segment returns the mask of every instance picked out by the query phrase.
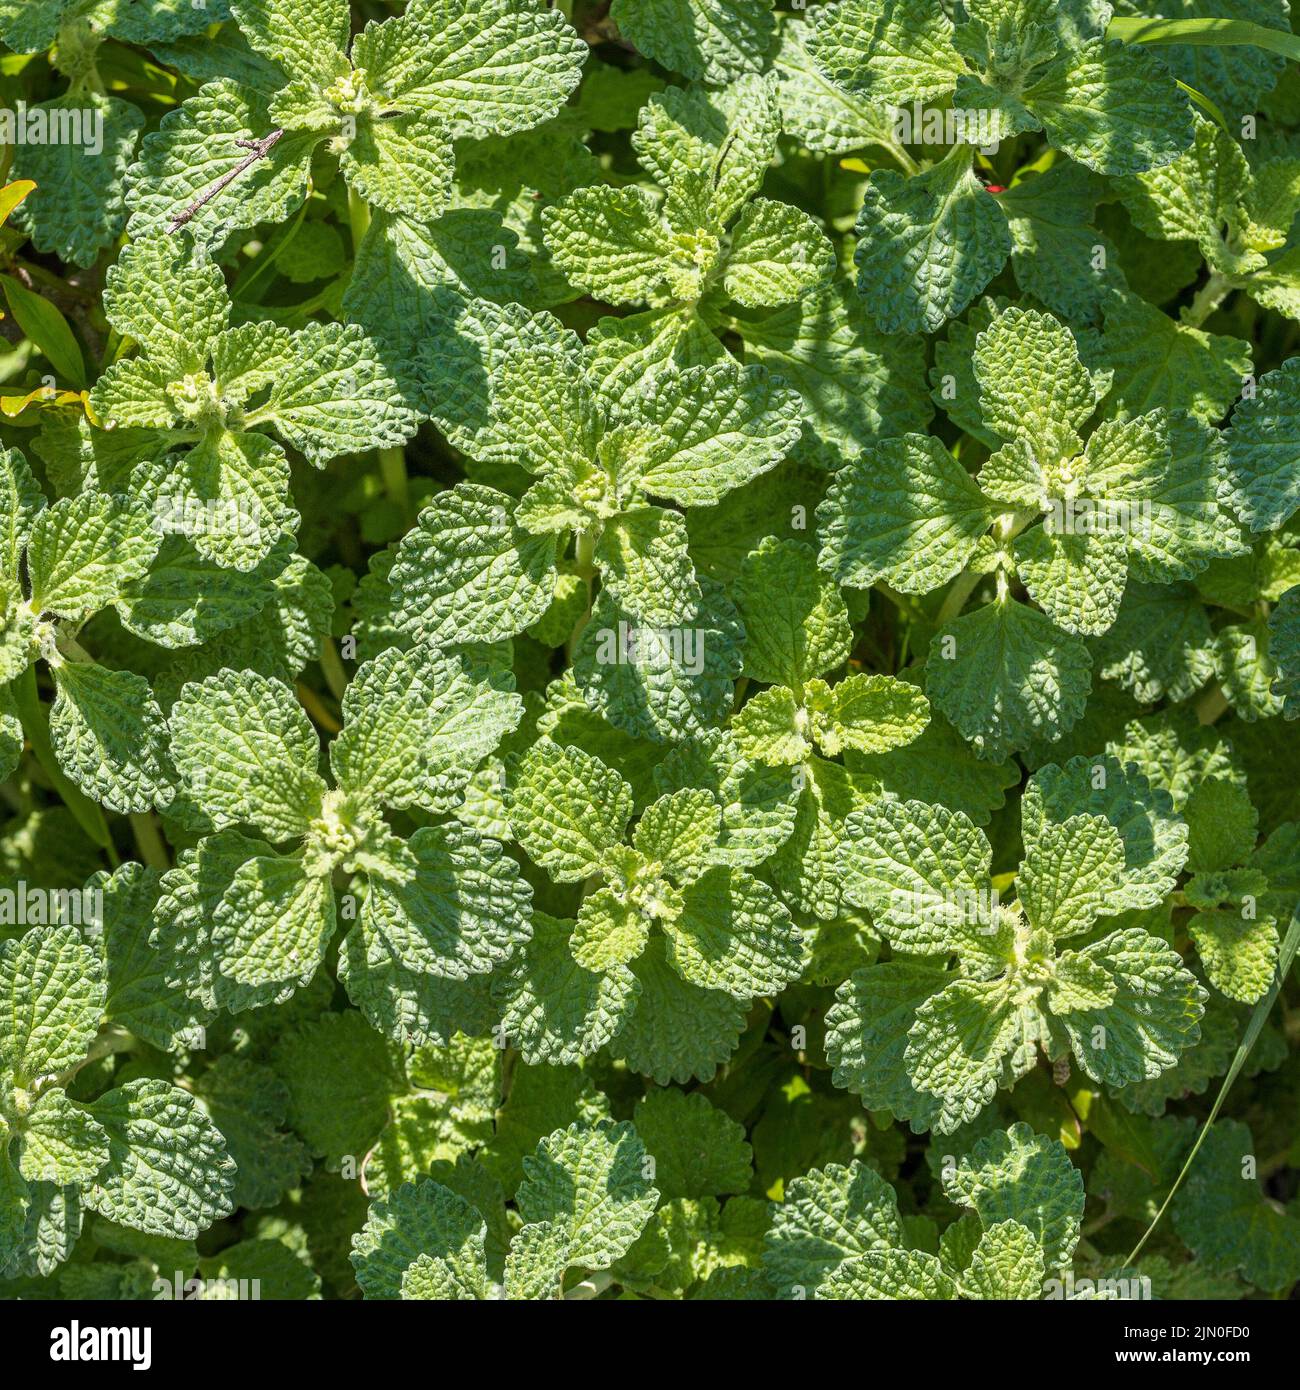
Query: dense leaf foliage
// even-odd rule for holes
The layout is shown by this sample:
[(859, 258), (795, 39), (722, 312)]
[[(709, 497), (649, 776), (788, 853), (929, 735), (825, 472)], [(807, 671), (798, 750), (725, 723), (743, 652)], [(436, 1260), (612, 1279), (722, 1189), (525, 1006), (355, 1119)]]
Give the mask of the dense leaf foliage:
[[(1292, 35), (1287, 0), (853, 0), (778, 6), (767, 0), (0, 0), (0, 336), (0, 1296), (11, 1298), (545, 1299), (995, 1299), (1284, 1296), (1300, 1284), (1300, 998), (1294, 973), (1300, 901), (1300, 71), (1260, 39)], [(1242, 20), (1250, 43), (1151, 42), (1125, 19)]]

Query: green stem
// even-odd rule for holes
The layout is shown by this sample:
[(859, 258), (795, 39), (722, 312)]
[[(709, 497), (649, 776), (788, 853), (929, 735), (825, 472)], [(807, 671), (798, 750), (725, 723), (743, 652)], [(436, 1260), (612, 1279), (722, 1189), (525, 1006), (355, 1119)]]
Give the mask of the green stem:
[(1200, 327), (1221, 304), (1235, 286), (1230, 278), (1217, 272), (1212, 272), (1206, 283), (1196, 294), (1192, 303), (1183, 313), (1183, 322), (1192, 327)]
[(597, 540), (594, 532), (585, 531), (577, 534), (575, 541), (575, 569), (586, 585), (588, 600), (585, 611), (576, 622), (566, 645), (566, 658), (571, 665), (578, 640), (591, 618), (593, 602), (593, 582), (595, 574), (595, 564), (594, 557)]
[(1300, 940), (1300, 905), (1293, 912), (1288, 930), (1280, 948), (1276, 972), (1270, 990), (1258, 1001), (1210, 1112), (1190, 1152), (1164, 1201), (1146, 1230), (1125, 1261), (1126, 1266), (1133, 1264), (1166, 1212), (1196, 1158), (1205, 1139), (1218, 1116), (1230, 1089), (1243, 1067), (1289, 975)]
[(133, 1051), (138, 1045), (138, 1039), (132, 1034), (116, 1025), (112, 1025), (96, 1038), (83, 1058), (67, 1071), (55, 1078), (50, 1084), (64, 1088), (69, 1085), (79, 1072), (87, 1066), (105, 1057), (119, 1053)]
[(319, 696), (300, 680), (296, 686), (296, 694), (300, 702), (317, 725), (328, 733), (336, 734), (342, 731), (342, 723), (325, 706)]
[(877, 580), (872, 586), (892, 603), (904, 617), (913, 620), (922, 615), (919, 600), (916, 596), (903, 594), (883, 581)]
[(904, 147), (891, 141), (883, 146), (910, 177), (921, 173), (921, 165), (908, 153)]
[(250, 292), (274, 267), (302, 226), (308, 207), (306, 200), (292, 221), (269, 238), (258, 255), (246, 265), (236, 278), (231, 289), (231, 298), (247, 300)]
[(1229, 701), (1221, 687), (1216, 682), (1196, 701), (1195, 709), (1199, 722), (1203, 725), (1212, 725), (1229, 709)]
[(565, 1300), (588, 1300), (593, 1299), (610, 1287), (614, 1282), (612, 1274), (606, 1269), (592, 1274), (585, 1280), (563, 1295)]
[(968, 569), (961, 574), (953, 583), (935, 619), (936, 627), (942, 627), (960, 614), (966, 603), (985, 575)]
[(353, 190), (349, 189), (348, 200), (349, 218), (355, 254), (359, 249), (362, 240), (371, 220), (370, 205)]
[(165, 844), (161, 836), (156, 819), (151, 812), (131, 813), (130, 820), (136, 844), (143, 862), (148, 866), (164, 872), (171, 868), (171, 860)]
[(400, 511), (404, 527), (410, 525), (410, 490), (405, 458), (405, 448), (399, 447), (378, 449), (378, 457), (381, 475), (387, 496)]
[(102, 810), (71, 783), (62, 770), (54, 753), (49, 733), (48, 712), (39, 697), (34, 666), (30, 667), (12, 686), (25, 736), (40, 766), (53, 787), (90, 839), (107, 852), (112, 864), (117, 868), (118, 860)]
[(331, 693), (336, 701), (342, 702), (348, 683), (348, 677), (332, 637), (326, 636), (322, 641), (319, 658), (319, 663)]

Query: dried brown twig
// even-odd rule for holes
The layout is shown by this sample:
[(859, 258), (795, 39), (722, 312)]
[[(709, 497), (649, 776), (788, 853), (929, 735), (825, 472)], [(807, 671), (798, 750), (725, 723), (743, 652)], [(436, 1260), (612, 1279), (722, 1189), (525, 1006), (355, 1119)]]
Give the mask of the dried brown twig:
[(240, 139), (235, 142), (239, 147), (248, 149), (250, 153), (234, 167), (208, 187), (169, 223), (168, 231), (173, 234), (186, 224), (209, 202), (256, 162), (265, 157), (285, 133), (283, 129), (277, 129), (259, 140)]

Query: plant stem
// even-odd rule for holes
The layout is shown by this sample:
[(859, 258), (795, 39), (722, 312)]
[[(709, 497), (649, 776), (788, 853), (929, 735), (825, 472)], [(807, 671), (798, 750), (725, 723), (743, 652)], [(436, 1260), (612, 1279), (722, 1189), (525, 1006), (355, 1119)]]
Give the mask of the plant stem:
[(81, 1070), (92, 1063), (110, 1055), (134, 1050), (138, 1045), (138, 1040), (133, 1034), (116, 1025), (110, 1025), (92, 1044), (84, 1057), (67, 1071), (54, 1078), (50, 1084), (66, 1088)]
[(593, 583), (595, 572), (594, 556), (597, 540), (594, 532), (582, 531), (575, 536), (575, 571), (584, 581), (587, 591), (588, 601), (584, 612), (575, 624), (566, 645), (566, 658), (571, 665), (578, 640), (591, 618), (593, 602)]
[(308, 207), (308, 201), (304, 201), (297, 214), (290, 223), (268, 239), (255, 259), (245, 266), (232, 285), (231, 293), (232, 299), (246, 299), (254, 286), (260, 282), (275, 265), (302, 226)]
[(318, 695), (301, 681), (296, 684), (296, 694), (300, 703), (319, 727), (329, 733), (336, 734), (342, 730), (342, 723), (325, 706)]
[(1273, 981), (1269, 989), (1256, 1005), (1208, 1116), (1199, 1131), (1195, 1142), (1157, 1213), (1124, 1263), (1129, 1266), (1134, 1263), (1163, 1217), (1182, 1184), (1211, 1128), (1215, 1122), (1230, 1090), (1252, 1049), (1290, 974), (1300, 941), (1300, 905), (1293, 912), (1287, 932), (1280, 947)]
[(595, 1272), (585, 1280), (563, 1295), (565, 1300), (592, 1300), (611, 1286), (613, 1282), (613, 1275), (607, 1270)]
[(1195, 709), (1199, 722), (1203, 725), (1212, 725), (1229, 709), (1229, 700), (1218, 683), (1213, 683), (1196, 702)]
[(353, 242), (354, 255), (359, 248), (364, 235), (370, 224), (371, 212), (369, 204), (353, 190), (349, 188), (348, 199), (349, 218)]
[(381, 475), (387, 496), (399, 510), (404, 528), (411, 523), (409, 482), (405, 460), (405, 449), (400, 446), (377, 450)]
[(119, 863), (102, 809), (75, 787), (63, 772), (54, 753), (49, 733), (48, 712), (39, 697), (33, 665), (12, 686), (25, 736), (39, 764), (53, 787), (91, 840), (106, 851), (114, 868)]
[(976, 588), (985, 576), (967, 568), (953, 583), (935, 619), (936, 627), (941, 627), (959, 615)]
[(1235, 287), (1233, 281), (1228, 277), (1217, 272), (1212, 272), (1205, 285), (1197, 292), (1191, 305), (1183, 311), (1183, 321), (1190, 326), (1199, 328), (1217, 308)]
[(903, 146), (890, 141), (884, 147), (909, 176), (915, 176), (921, 172), (921, 167)]
[(152, 812), (131, 813), (130, 820), (136, 844), (143, 862), (148, 866), (164, 872), (171, 868), (171, 862), (169, 854), (160, 833), (156, 819)]
[(319, 663), (331, 693), (337, 701), (342, 702), (348, 683), (348, 676), (331, 636), (327, 636), (322, 640), (319, 658)]

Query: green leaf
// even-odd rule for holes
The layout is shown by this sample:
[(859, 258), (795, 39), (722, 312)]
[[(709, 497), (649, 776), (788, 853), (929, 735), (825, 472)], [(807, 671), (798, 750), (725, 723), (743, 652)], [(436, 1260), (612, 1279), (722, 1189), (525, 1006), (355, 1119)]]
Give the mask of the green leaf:
[(899, 949), (911, 954), (950, 954), (969, 927), (986, 924), (990, 908), (988, 887), (991, 852), (986, 836), (961, 813), (919, 802), (880, 801), (847, 816), (839, 861), (846, 900), (870, 911), (877, 925)]
[(416, 1184), (408, 1183), (372, 1204), (364, 1228), (353, 1237), (350, 1257), (364, 1298), (391, 1299), (413, 1296), (416, 1270), (420, 1288), (437, 1292), (423, 1295), (449, 1299), (484, 1299), (488, 1297), (484, 1218), (465, 1199), (430, 1179)]
[(173, 797), (172, 779), (167, 763), (164, 719), (145, 679), (133, 672), (110, 670), (92, 662), (74, 661), (53, 668), (57, 696), (50, 714), (50, 740), (60, 766), (87, 796), (121, 815), (166, 806)]
[(576, 190), (562, 203), (545, 210), (544, 223), (547, 246), (555, 262), (567, 279), (598, 299), (611, 304), (647, 304), (660, 308), (688, 295), (698, 276), (695, 258), (718, 257), (717, 241), (676, 236), (661, 217), (649, 192), (634, 186), (621, 188), (593, 187)]
[(722, 281), (727, 294), (740, 305), (752, 308), (773, 308), (792, 302), (829, 281), (835, 269), (834, 249), (813, 220), (800, 209), (759, 197), (746, 205), (732, 233), (731, 251)]
[(382, 364), (374, 343), (355, 325), (310, 323), (294, 337), (294, 359), (273, 382), (268, 400), (252, 418), (272, 423), (286, 439), (318, 466), (337, 455), (399, 445), (414, 433), (418, 417), (404, 402), (401, 390)]
[(844, 154), (867, 145), (884, 143), (893, 139), (894, 122), (888, 111), (834, 84), (818, 69), (808, 50), (811, 26), (799, 16), (788, 16), (781, 26), (777, 51), (774, 61), (784, 130), (813, 152), (823, 154)]
[[(16, 223), (28, 231), (36, 248), (80, 267), (92, 267), (102, 250), (120, 234), (127, 214), (123, 180), (146, 120), (132, 103), (81, 86), (50, 101), (31, 105), (20, 119), (47, 121), (50, 131), (80, 130), (81, 137), (20, 145), (15, 151), (11, 177), (34, 180), (38, 191), (17, 211)], [(81, 369), (81, 354), (60, 318), (61, 334), (72, 354), (63, 359), (52, 355), (45, 341), (32, 334), (60, 373), (79, 387), (86, 385)], [(6, 276), (6, 287), (16, 316), (23, 320)]]
[(1195, 944), (1209, 982), (1228, 997), (1244, 1003), (1253, 1003), (1265, 994), (1275, 975), (1279, 947), (1278, 930), (1270, 918), (1261, 921), (1244, 919), (1239, 912), (1224, 910), (1200, 911), (1188, 922), (1188, 932)]
[(289, 1105), (289, 1088), (269, 1067), (227, 1053), (218, 1057), (200, 1079), (196, 1092), (219, 1130), (236, 1165), (236, 1179), (232, 1199), (238, 1207), (259, 1208), (274, 1206), (311, 1172), (311, 1163), (305, 1145), (285, 1128)]
[(686, 1093), (671, 1089), (654, 1089), (636, 1104), (633, 1123), (655, 1165), (653, 1180), (664, 1200), (746, 1192), (751, 1181), (753, 1160), (750, 1146), (744, 1139), (744, 1128), (715, 1106), (700, 1092)]
[(924, 593), (940, 586), (964, 569), (993, 519), (992, 508), (966, 471), (934, 436), (909, 435), (870, 446), (860, 461), (848, 462), (838, 473), (817, 513), (822, 543), (820, 562), (840, 582), (864, 589), (881, 578), (907, 593)]
[(513, 635), (541, 619), (551, 601), (555, 584), (555, 541), (549, 537), (532, 537), (514, 525), (509, 497), (496, 490), (472, 484), (461, 484), (442, 495), (421, 513), (416, 526), (400, 543), (391, 573), (395, 621), (401, 629), (439, 644), (470, 641), (489, 642)]
[(989, 326), (976, 337), (972, 365), (979, 388), (981, 411), (985, 425), (1002, 439), (1026, 444), (1036, 453), (1041, 469), (1050, 469), (1057, 460), (1067, 458), (1080, 449), (1080, 431), (1095, 409), (1097, 399), (1093, 379), (1080, 359), (1077, 342), (1068, 328), (1045, 314), (1012, 307), (995, 313)]
[(743, 629), (732, 603), (714, 581), (701, 580), (701, 609), (691, 626), (660, 629), (641, 627), (604, 591), (597, 598), (573, 656), (573, 675), (589, 706), (621, 731), (662, 744), (695, 736), (721, 718), (732, 702), (732, 682), (740, 672)]
[(58, 1089), (39, 1094), (24, 1121), (18, 1148), (18, 1168), (23, 1178), (30, 1182), (49, 1182), (64, 1186), (90, 1182), (110, 1159), (108, 1135), (86, 1112), (75, 1105)]
[(1290, 719), (1300, 716), (1300, 587), (1288, 590), (1280, 599), (1269, 618), (1270, 641), (1269, 648), (1277, 674), (1270, 692), (1283, 700), (1283, 717)]
[(49, 361), (59, 375), (76, 388), (84, 388), (87, 382), (84, 362), (80, 348), (66, 320), (56, 307), (9, 275), (1, 275), (0, 280), (11, 311), (21, 331)]
[(823, 753), (832, 757), (849, 748), (864, 754), (879, 754), (914, 741), (929, 722), (929, 704), (916, 687), (894, 677), (857, 672), (829, 688), (819, 680), (810, 681), (806, 693), (806, 708), (810, 715), (813, 738)]
[(1107, 237), (1093, 225), (1094, 210), (1105, 187), (1099, 178), (1079, 165), (1064, 163), (1022, 180), (998, 196), (1012, 237), (1011, 263), (1017, 281), (1023, 291), (1042, 301), (1052, 312), (1071, 322), (1094, 322), (1099, 318), (1108, 289), (1124, 285), (1117, 262), (1120, 254)]
[(94, 1038), (104, 1010), (105, 988), (100, 961), (75, 925), (37, 927), (23, 935), (0, 943), (0, 1057), (21, 1085), (68, 1070), (81, 1060)]
[(833, 1067), (833, 1083), (859, 1095), (867, 1109), (891, 1111), (899, 1120), (910, 1120), (914, 1129), (928, 1128), (938, 1110), (932, 1098), (917, 1091), (905, 1062), (908, 1037), (920, 1006), (948, 982), (945, 970), (904, 960), (892, 960), (855, 971), (836, 991), (836, 1001), (826, 1013), (826, 1054)]
[(1091, 682), (1091, 658), (1083, 643), (1058, 629), (1045, 616), (1021, 603), (1001, 599), (958, 618), (942, 628), (932, 642), (927, 663), (926, 692), (934, 706), (954, 724), (982, 758), (997, 760), (1039, 738), (1051, 742), (1066, 734), (1082, 716)]
[(906, 0), (895, 6), (882, 5), (878, 0), (853, 0), (816, 12), (809, 48), (816, 65), (836, 84), (886, 105), (905, 105), (916, 99), (924, 101), (949, 93), (964, 65), (953, 43), (953, 26), (946, 13), (918, 0)]
[(1181, 957), (1162, 941), (1138, 929), (1121, 930), (1079, 952), (1083, 959), (1101, 968), (1113, 989), (1111, 1002), (1101, 1007), (1077, 1009), (1058, 1015), (1083, 1070), (1095, 1079), (1117, 1087), (1153, 1078), (1176, 1063), (1180, 1054), (1201, 1039), (1199, 1023), (1207, 994), (1183, 965)]
[(667, 944), (667, 960), (685, 980), (708, 989), (723, 990), (740, 1000), (777, 992), (799, 977), (806, 962), (802, 936), (774, 891), (740, 869), (713, 867), (683, 890), (681, 915), (663, 923)]
[(826, 1279), (856, 1257), (902, 1248), (904, 1237), (895, 1194), (879, 1174), (861, 1162), (843, 1166), (833, 1163), (788, 1183), (784, 1200), (775, 1207), (772, 1226), (764, 1240), (763, 1269), (781, 1299), (816, 1298)]
[(417, 830), (406, 843), (404, 854), (377, 857), (369, 876), (369, 890), (358, 925), (368, 960), (382, 962), (403, 973), (459, 980), (488, 973), (505, 962), (516, 944), (527, 939), (530, 895), (513, 862), (495, 842), (482, 840), (470, 827), (451, 824)]
[(1261, 379), (1254, 397), (1239, 404), (1226, 435), (1233, 508), (1245, 524), (1254, 532), (1278, 529), (1300, 506), (1300, 470), (1297, 466), (1295, 445), (1300, 424), (1300, 362), (1293, 358)]
[(574, 924), (535, 910), (532, 920), (532, 938), (521, 950), (510, 974), (493, 982), (493, 994), (502, 1004), (501, 1027), (527, 1063), (568, 1064), (595, 1053), (615, 1036), (640, 994), (640, 984), (626, 965), (616, 963), (601, 971), (586, 970), (574, 960), (570, 944)]
[(1300, 1278), (1300, 1221), (1293, 1207), (1281, 1207), (1265, 1197), (1255, 1176), (1254, 1146), (1250, 1130), (1237, 1120), (1223, 1120), (1207, 1136), (1201, 1157), (1174, 1201), (1175, 1228), (1197, 1258), (1214, 1268), (1241, 1271), (1249, 1281), (1267, 1292), (1279, 1293)]
[(904, 1061), (917, 1089), (941, 1101), (941, 1111), (933, 1126), (941, 1133), (950, 1132), (960, 1124), (974, 1120), (993, 1098), (1011, 1054), (1024, 1044), (1016, 997), (1006, 980), (955, 980), (920, 1004), (910, 1033)]
[(252, 858), (240, 865), (223, 896), (215, 916), (213, 938), (220, 974), (239, 985), (257, 991), (262, 1003), (309, 981), (322, 961), (325, 948), (335, 928), (335, 906), (328, 879), (301, 853), (287, 856), (269, 855)]
[(541, 739), (528, 751), (518, 766), (508, 795), (512, 830), (530, 856), (559, 882), (576, 882), (600, 870), (609, 851), (621, 842), (633, 807), (631, 788), (617, 772), (578, 748)]
[(179, 965), (167, 945), (153, 936), (154, 910), (159, 894), (159, 873), (138, 863), (126, 863), (112, 874), (96, 874), (86, 888), (102, 895), (102, 936), (106, 989), (103, 1011), (106, 1018), (161, 1049), (175, 1048), (182, 1034), (205, 1018), (173, 984)]
[(274, 1050), (273, 1065), (289, 1090), (288, 1119), (313, 1153), (324, 1156), (329, 1165), (336, 1168), (349, 1154), (358, 1160), (373, 1145), (385, 1123), (390, 1102), (405, 1088), (397, 1049), (369, 1027), (359, 1013), (351, 1010), (341, 1013), (327, 1013), (278, 1039)]
[(1185, 411), (1206, 425), (1220, 422), (1242, 390), (1245, 379), (1251, 374), (1252, 352), (1250, 344), (1232, 336), (1209, 333), (1172, 318), (1135, 294), (1110, 294), (1103, 303), (1106, 332), (1103, 345), (1105, 364), (1114, 370), (1114, 387), (1104, 406), (1108, 413), (1133, 417), (1161, 407), (1172, 412)]
[(467, 776), (519, 722), (523, 702), (508, 688), (510, 681), (474, 667), (467, 659), (421, 647), (407, 654), (391, 649), (359, 667), (343, 698), (344, 727), (330, 748), (330, 764), (340, 787), (370, 802), (393, 806), (438, 805), (442, 796)]
[(1044, 1253), (1035, 1234), (1019, 1221), (1009, 1220), (991, 1225), (983, 1232), (962, 1282), (962, 1287), (968, 1296), (988, 1300), (1022, 1299), (1034, 1301), (1043, 1297), (1046, 1275)]
[(1206, 17), (1191, 19), (1169, 19), (1127, 18), (1110, 20), (1108, 31), (1115, 38), (1134, 43), (1220, 46), (1238, 44), (1254, 45), (1287, 57), (1300, 59), (1300, 48), (1292, 36), (1261, 25), (1232, 18)]
[(1062, 768), (1051, 764), (1037, 770), (1027, 787), (1022, 802), (1023, 833), (1026, 846), (1035, 842), (1044, 834), (1044, 822), (1060, 823), (1079, 815), (1104, 817), (1119, 833), (1124, 844), (1125, 868), (1111, 895), (1111, 912), (1157, 908), (1172, 889), (1186, 860), (1186, 826), (1173, 811), (1172, 801), (1165, 790), (1151, 787), (1136, 766), (1122, 766), (1116, 758), (1109, 756), (1072, 758)]
[(937, 1258), (929, 1253), (906, 1250), (888, 1250), (849, 1259), (830, 1274), (821, 1286), (817, 1296), (826, 1300), (860, 1301), (865, 1299), (946, 1300), (955, 1297), (956, 1285), (943, 1270)]
[(1029, 595), (1064, 633), (1081, 636), (1095, 636), (1105, 633), (1113, 624), (1120, 609), (1127, 579), (1129, 537), (1121, 533), (1083, 534), (1053, 532), (1043, 525), (1028, 532), (1014, 541), (1015, 568)]
[(639, 507), (613, 519), (603, 532), (595, 550), (595, 562), (600, 566), (603, 585), (621, 607), (652, 626), (661, 627), (693, 621), (698, 609), (699, 591), (688, 549), (685, 521), (680, 513), (656, 507)]
[(631, 967), (641, 989), (636, 1005), (611, 1046), (611, 1052), (660, 1085), (697, 1079), (708, 1082), (736, 1048), (745, 1020), (745, 1006), (722, 990), (704, 989), (683, 979), (667, 962), (662, 936), (652, 936), (647, 946)]
[[(1003, 211), (973, 173), (970, 147), (958, 145), (939, 163), (910, 179), (892, 170), (875, 170), (867, 184), (865, 202), (856, 229), (859, 240), (855, 260), (859, 268), (858, 286), (881, 332), (932, 332), (963, 311), (981, 293), (1005, 263), (1012, 250), (1012, 240)], [(920, 93), (908, 92), (908, 103)]]
[(848, 658), (853, 643), (847, 608), (837, 587), (819, 573), (813, 548), (799, 541), (768, 539), (745, 558), (732, 593), (746, 632), (743, 675), (763, 683), (799, 687), (806, 680), (841, 666)]
[(718, 86), (744, 73), (760, 71), (772, 44), (776, 26), (770, 0), (705, 0), (701, 5), (679, 0), (615, 0), (610, 14), (624, 36), (643, 53), (669, 69)]
[(554, 116), (578, 83), (589, 50), (561, 13), (497, 0), (470, 6), (462, 0), (424, 0), (397, 20), (363, 31), (354, 43), (353, 60), (397, 107), (423, 112), (446, 126), (455, 139), (503, 136), (534, 127)]
[(326, 787), (317, 770), (320, 746), (310, 722), (286, 685), (251, 673), (225, 672), (185, 687), (171, 714), (172, 756), (187, 790), (220, 829), (241, 824), (252, 825), (277, 842), (304, 835), (311, 820), (319, 812)]
[(371, 205), (389, 213), (408, 216), (423, 221), (433, 221), (445, 210), (451, 197), (454, 175), (454, 155), (442, 127), (432, 124), (418, 112), (385, 119), (359, 121), (357, 133), (340, 158), (342, 171), (351, 191)]
[(922, 341), (916, 337), (883, 335), (872, 324), (863, 299), (843, 276), (791, 304), (755, 319), (740, 319), (734, 325), (745, 341), (746, 359), (762, 363), (796, 389), (803, 402), (804, 436), (795, 448), (798, 455), (829, 471), (838, 468), (846, 454), (851, 457), (881, 437), (925, 430), (933, 411), (922, 381)]
[(162, 1080), (130, 1080), (85, 1107), (108, 1135), (109, 1162), (83, 1194), (86, 1205), (106, 1217), (149, 1234), (191, 1239), (233, 1210), (234, 1167), (221, 1136), (192, 1095)]
[(681, 880), (693, 880), (702, 874), (710, 862), (720, 834), (721, 812), (709, 791), (702, 789), (680, 789), (659, 798), (645, 809), (632, 840), (637, 853), (660, 863), (670, 875)]
[(34, 609), (77, 622), (120, 599), (127, 585), (144, 577), (159, 547), (159, 539), (144, 508), (123, 498), (88, 491), (73, 499), (64, 499), (41, 511), (33, 521), (26, 554)]
[(283, 220), (306, 197), (310, 156), (320, 137), (318, 133), (290, 131), (268, 148), (265, 157), (249, 162), (249, 142), (263, 141), (277, 127), (267, 107), (266, 94), (224, 75), (205, 84), (196, 95), (165, 115), (159, 129), (143, 138), (139, 158), (127, 173), (127, 190), (132, 209), (126, 231), (133, 240), (162, 231), (213, 187), (242, 167), (242, 171), (220, 193), (206, 201), (184, 225), (204, 245), (218, 244), (233, 228)]
[(794, 826), (796, 794), (789, 771), (755, 765), (742, 756), (734, 738), (725, 731), (711, 730), (697, 739), (677, 745), (655, 768), (655, 784), (661, 792), (688, 789), (708, 790), (721, 810), (721, 834), (708, 856), (713, 862), (744, 868), (753, 868), (771, 856), (789, 836)]
[(1097, 38), (1070, 52), (1021, 95), (1025, 104), (1041, 122), (1050, 143), (1087, 167), (1108, 175), (1126, 175), (1170, 163), (1192, 142), (1193, 132), (1190, 103), (1169, 79), (1162, 63), (1150, 53)]
[(1096, 918), (1105, 914), (1123, 880), (1126, 865), (1125, 844), (1118, 830), (1100, 815), (1082, 815), (1025, 829), (1025, 858), (1017, 876), (1018, 897), (1030, 922), (1060, 938), (1086, 930)]
[(506, 1290), (517, 1297), (558, 1297), (565, 1272), (571, 1268), (606, 1269), (628, 1251), (653, 1213), (660, 1195), (645, 1177), (645, 1148), (630, 1123), (591, 1127), (575, 1124), (543, 1138), (534, 1155), (523, 1158), (524, 1178), (515, 1198), (524, 1225), (513, 1245), (506, 1266)]
[(742, 368), (729, 358), (707, 367), (689, 367), (659, 380), (637, 400), (633, 419), (640, 417), (655, 427), (656, 437), (645, 442), (639, 485), (649, 495), (667, 497), (685, 506), (713, 506), (730, 492), (776, 467), (800, 438), (800, 408), (797, 393), (761, 366)]
[(1224, 870), (1243, 863), (1255, 848), (1258, 829), (1258, 813), (1244, 788), (1226, 780), (1210, 778), (1199, 782), (1191, 791), (1182, 810), (1189, 827), (1187, 867), (1194, 872)]
[(1129, 583), (1115, 624), (1091, 647), (1099, 674), (1103, 680), (1116, 681), (1142, 703), (1153, 703), (1161, 699), (1188, 700), (1215, 674), (1213, 635), (1206, 610), (1191, 584), (1158, 586)]
[(1084, 1202), (1083, 1180), (1064, 1147), (1038, 1134), (1021, 1122), (1005, 1132), (994, 1132), (979, 1140), (943, 1178), (944, 1189), (952, 1202), (975, 1209), (986, 1231), (1006, 1221), (1016, 1221), (1029, 1230), (1040, 1245), (1048, 1271), (1067, 1265), (1078, 1241)]

